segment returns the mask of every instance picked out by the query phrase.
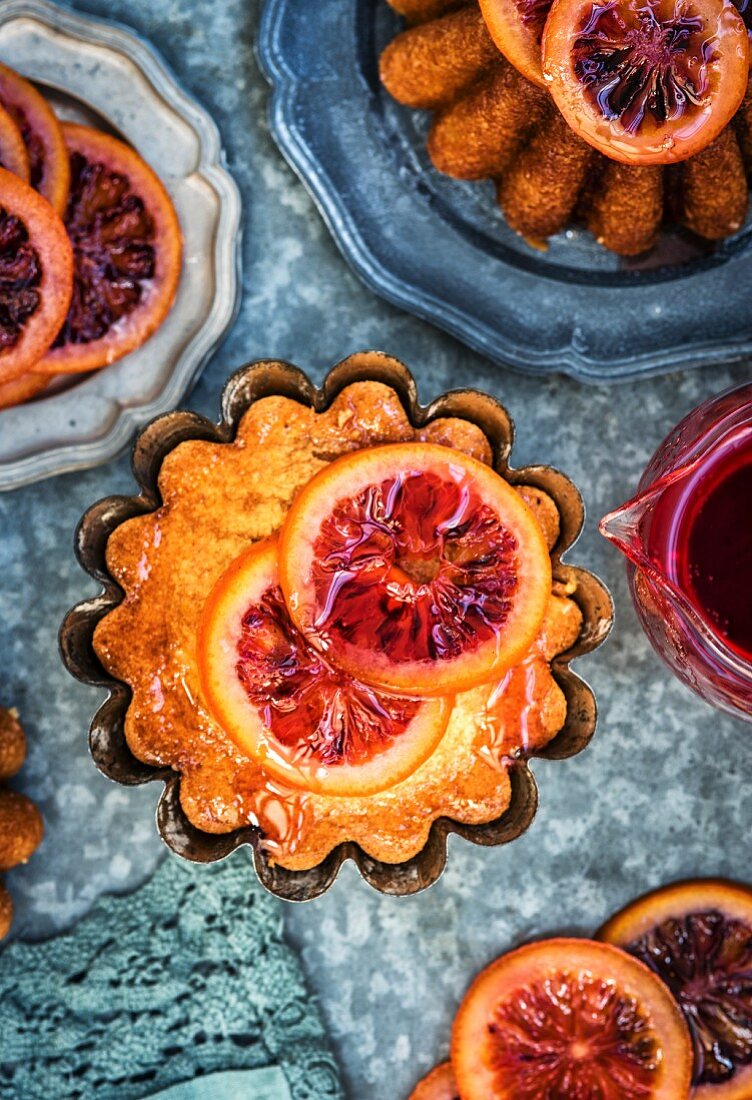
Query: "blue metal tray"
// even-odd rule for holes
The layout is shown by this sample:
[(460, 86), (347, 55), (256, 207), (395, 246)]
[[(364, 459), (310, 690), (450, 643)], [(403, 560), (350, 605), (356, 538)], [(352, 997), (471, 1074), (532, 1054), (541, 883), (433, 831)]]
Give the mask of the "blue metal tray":
[(495, 201), (492, 183), (461, 183), (442, 176), (431, 167), (424, 145), (429, 115), (400, 107), (378, 83), (378, 54), (401, 26), (385, 0), (266, 0), (259, 40), (260, 63), (273, 87), (270, 125), (281, 150), (309, 188), (343, 254), (358, 275), (382, 297), (438, 325), (493, 360), (533, 374), (565, 372), (585, 381), (619, 381), (679, 368), (737, 360), (752, 354), (752, 224), (720, 246), (707, 246), (680, 232), (666, 232), (654, 251), (638, 261), (624, 261), (606, 251), (585, 231), (572, 229), (553, 239), (547, 252), (534, 251), (506, 225)]

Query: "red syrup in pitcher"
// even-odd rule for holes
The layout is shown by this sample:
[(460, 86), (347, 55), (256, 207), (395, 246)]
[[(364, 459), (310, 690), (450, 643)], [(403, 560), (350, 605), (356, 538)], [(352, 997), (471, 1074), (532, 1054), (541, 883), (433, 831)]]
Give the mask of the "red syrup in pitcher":
[(664, 563), (669, 577), (689, 599), (715, 633), (743, 657), (752, 660), (752, 432), (751, 428), (735, 433), (710, 456), (663, 494), (657, 502), (649, 527), (647, 549), (649, 557)]
[(634, 498), (602, 520), (601, 531), (627, 555), (629, 582), (637, 613), (654, 647), (682, 680), (711, 703), (752, 721), (752, 384), (747, 384), (707, 401), (682, 421), (661, 445), (647, 467)]

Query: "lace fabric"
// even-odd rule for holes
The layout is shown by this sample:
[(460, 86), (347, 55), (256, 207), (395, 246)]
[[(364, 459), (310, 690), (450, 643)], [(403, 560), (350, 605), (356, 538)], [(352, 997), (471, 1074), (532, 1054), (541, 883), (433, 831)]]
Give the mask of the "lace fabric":
[(297, 957), (282, 937), (282, 906), (254, 882), (246, 860), (238, 854), (220, 864), (196, 866), (169, 855), (149, 882), (130, 896), (104, 898), (72, 932), (40, 944), (11, 943), (0, 955), (0, 1096), (5, 1100), (140, 1100), (176, 1083), (219, 1071), (278, 1065), (284, 1073), (293, 1100), (343, 1100), (336, 1067), (317, 1008), (306, 987)]

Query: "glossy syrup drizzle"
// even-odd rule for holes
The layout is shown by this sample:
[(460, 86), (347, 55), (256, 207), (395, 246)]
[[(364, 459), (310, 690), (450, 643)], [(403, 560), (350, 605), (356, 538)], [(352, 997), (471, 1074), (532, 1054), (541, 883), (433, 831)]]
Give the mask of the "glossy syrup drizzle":
[(545, 657), (540, 653), (534, 652), (505, 674), (495, 685), (490, 685), (488, 697), (482, 712), (477, 715), (478, 735), (476, 742), (476, 751), (490, 766), (504, 770), (511, 758), (527, 754), (542, 746), (547, 738), (542, 721), (540, 705), (550, 682), (550, 670)]
[(301, 838), (304, 834), (311, 815), (310, 796), (305, 792), (288, 788), (267, 776), (262, 786), (254, 789), (249, 795), (247, 813), (249, 822), (260, 829), (261, 836), (258, 847), (270, 857), (289, 857), (296, 853)]

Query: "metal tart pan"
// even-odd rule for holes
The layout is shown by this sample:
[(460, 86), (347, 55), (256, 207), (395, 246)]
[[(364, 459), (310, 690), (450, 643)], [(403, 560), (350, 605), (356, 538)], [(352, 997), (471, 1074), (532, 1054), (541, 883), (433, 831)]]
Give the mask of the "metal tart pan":
[(446, 865), (448, 836), (454, 833), (477, 845), (494, 846), (511, 842), (527, 830), (537, 810), (538, 790), (527, 758), (522, 755), (511, 763), (511, 801), (503, 816), (485, 825), (465, 825), (444, 816), (435, 820), (423, 850), (406, 862), (392, 865), (372, 859), (354, 842), (340, 844), (318, 865), (307, 871), (289, 871), (270, 862), (259, 845), (260, 832), (251, 826), (220, 835), (203, 832), (190, 823), (180, 803), (180, 775), (170, 768), (146, 765), (134, 757), (125, 739), (124, 724), (131, 697), (130, 687), (108, 675), (92, 648), (96, 624), (122, 601), (125, 594), (108, 571), (105, 554), (109, 537), (118, 526), (133, 516), (155, 511), (161, 504), (157, 478), (166, 455), (186, 440), (202, 439), (222, 443), (232, 443), (242, 417), (255, 401), (280, 394), (323, 412), (350, 383), (366, 380), (382, 382), (395, 390), (413, 425), (418, 428), (439, 417), (459, 417), (480, 426), (492, 445), (495, 470), (512, 484), (538, 486), (555, 500), (561, 516), (560, 537), (552, 552), (553, 576), (560, 581), (576, 580), (575, 598), (583, 613), (582, 629), (574, 647), (552, 660), (552, 671), (567, 699), (567, 715), (563, 728), (538, 756), (560, 760), (583, 751), (596, 728), (596, 703), (591, 689), (571, 667), (571, 662), (597, 648), (610, 632), (614, 608), (607, 588), (591, 573), (562, 560), (579, 536), (584, 520), (584, 506), (577, 488), (561, 473), (546, 465), (515, 469), (510, 463), (515, 428), (508, 413), (497, 400), (472, 388), (446, 392), (425, 407), (419, 403), (416, 384), (406, 365), (378, 350), (353, 354), (335, 366), (318, 389), (297, 366), (269, 359), (242, 367), (226, 384), (221, 401), (222, 417), (218, 424), (190, 412), (172, 412), (153, 421), (139, 436), (133, 450), (133, 472), (140, 488), (138, 495), (105, 498), (89, 509), (78, 526), (75, 539), (76, 554), (83, 568), (103, 586), (100, 594), (74, 607), (64, 619), (60, 634), (61, 655), (69, 671), (80, 681), (105, 688), (109, 695), (92, 720), (89, 737), (90, 752), (100, 772), (124, 786), (161, 780), (165, 786), (157, 811), (157, 828), (168, 847), (187, 860), (206, 863), (222, 859), (241, 846), (250, 846), (257, 875), (268, 891), (290, 902), (315, 899), (331, 886), (345, 860), (352, 860), (368, 883), (383, 893), (401, 896), (415, 893), (436, 882)]

